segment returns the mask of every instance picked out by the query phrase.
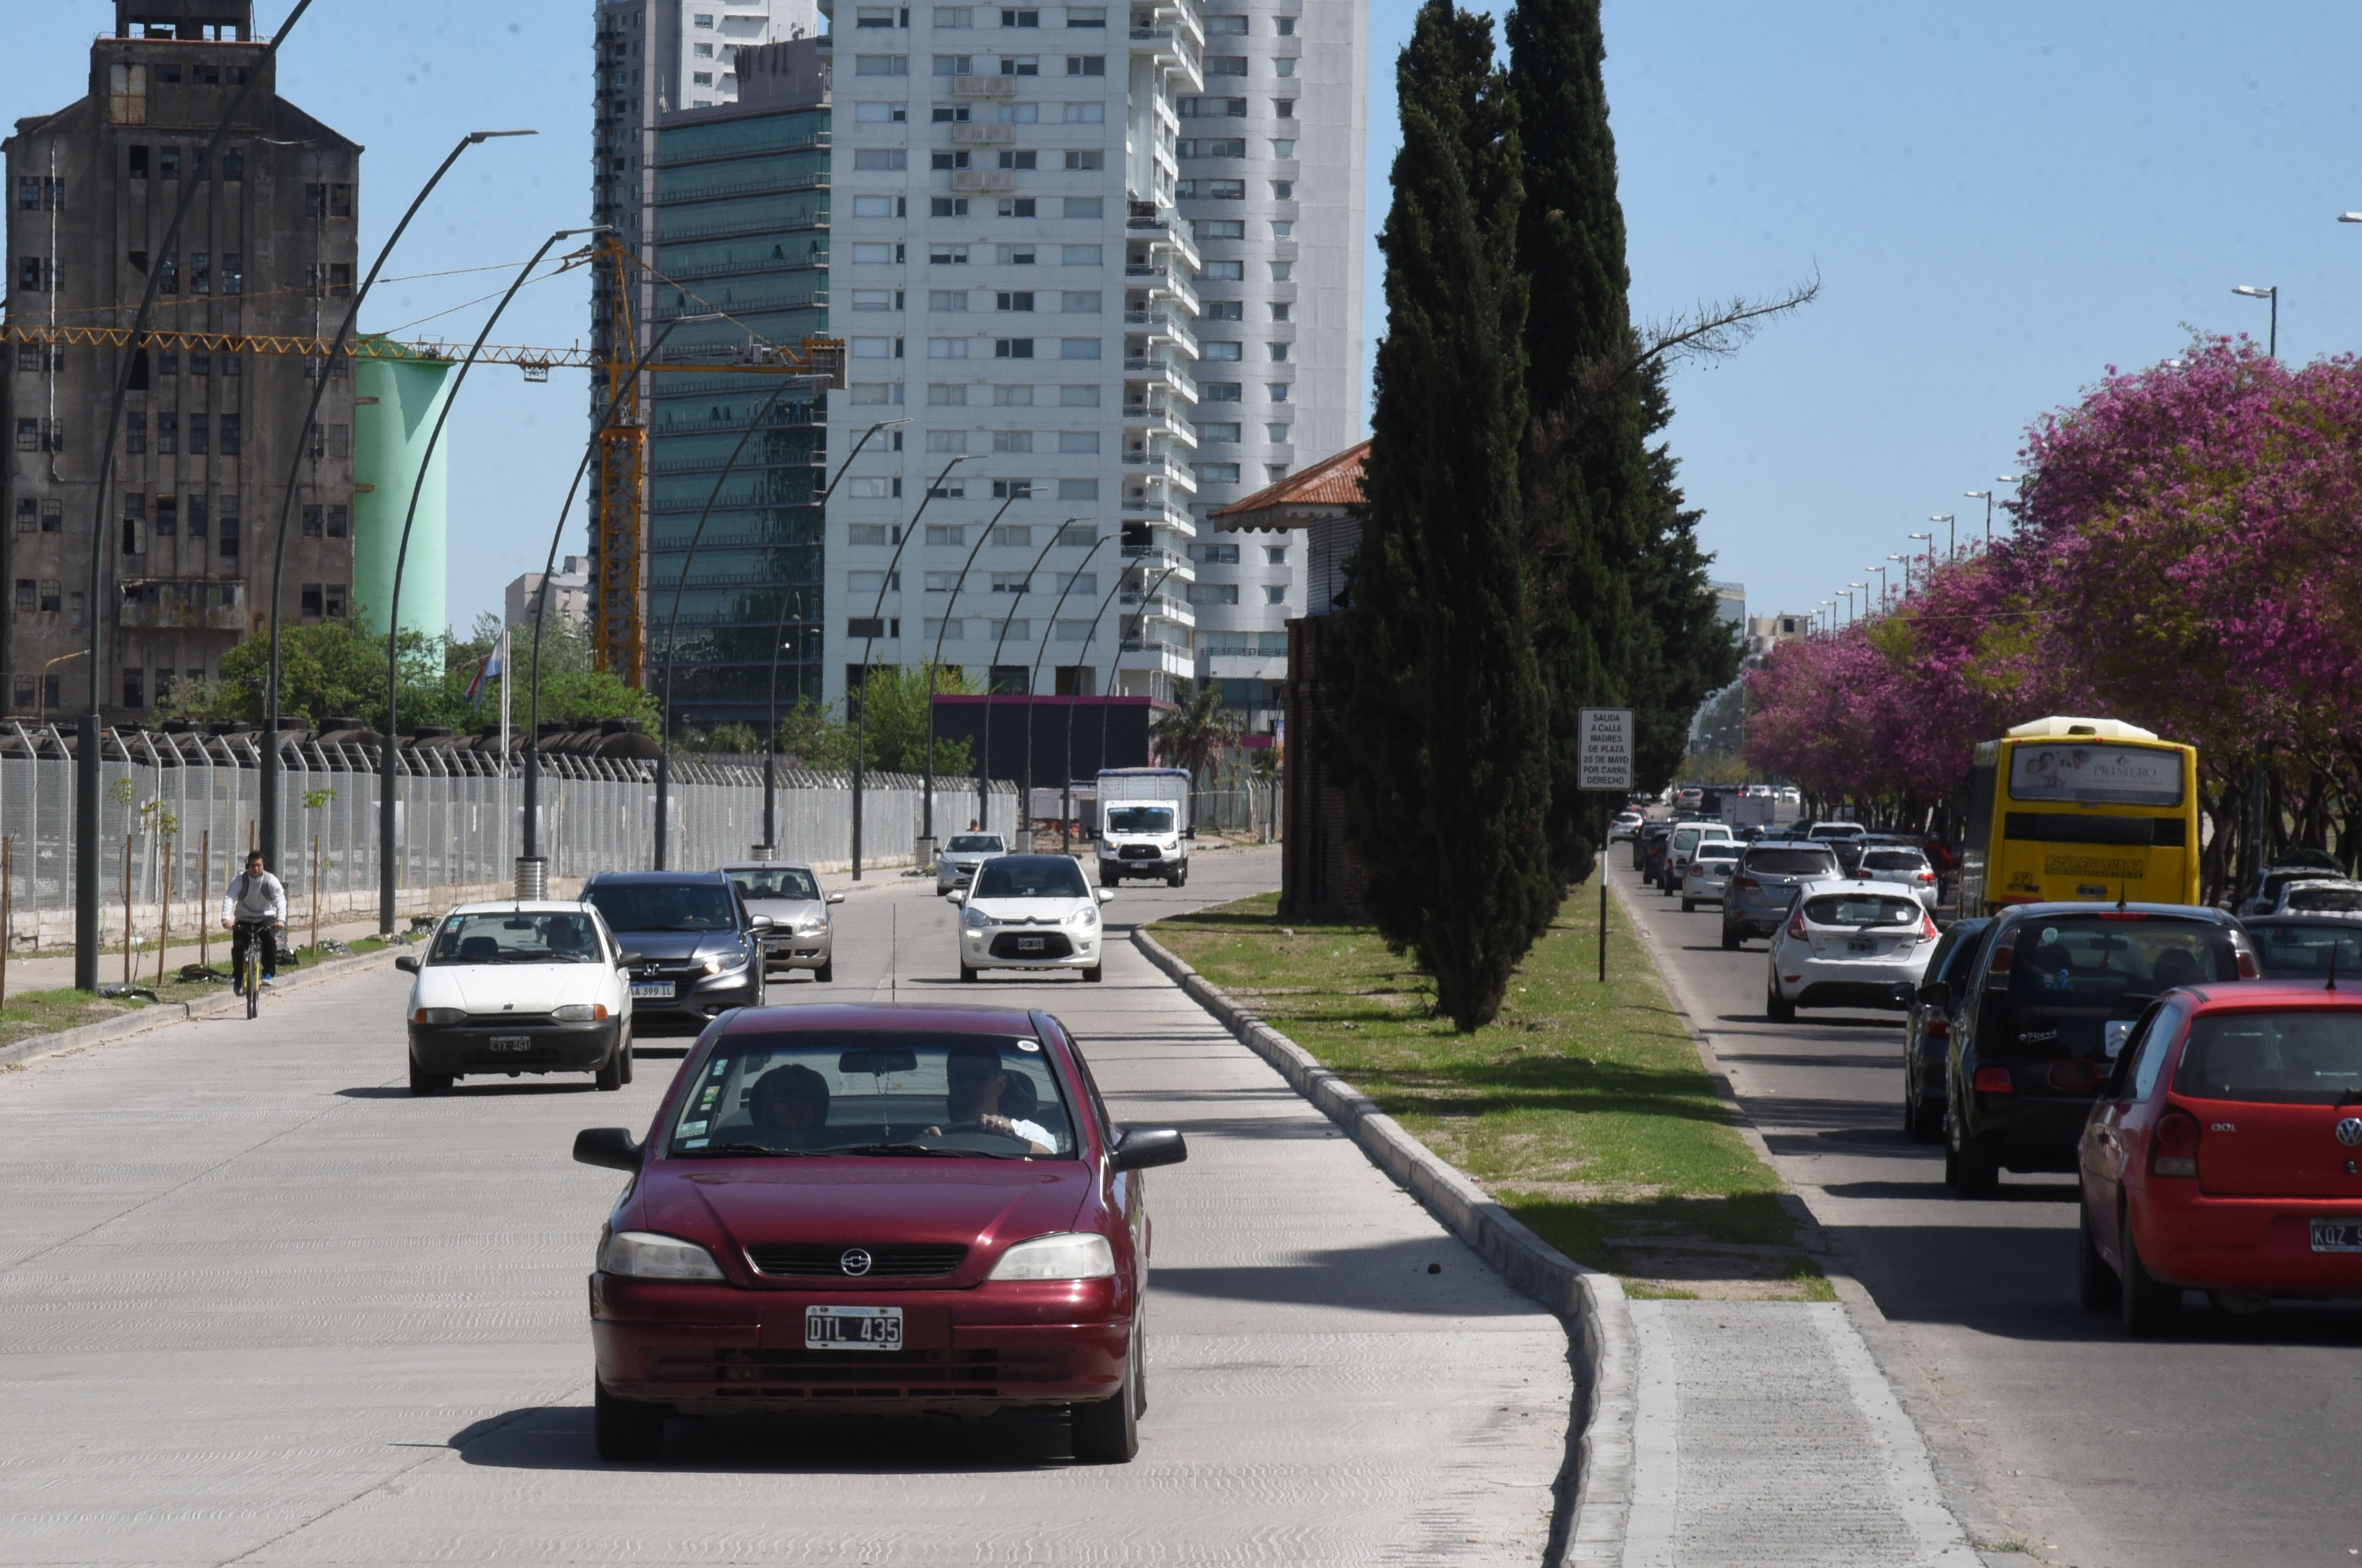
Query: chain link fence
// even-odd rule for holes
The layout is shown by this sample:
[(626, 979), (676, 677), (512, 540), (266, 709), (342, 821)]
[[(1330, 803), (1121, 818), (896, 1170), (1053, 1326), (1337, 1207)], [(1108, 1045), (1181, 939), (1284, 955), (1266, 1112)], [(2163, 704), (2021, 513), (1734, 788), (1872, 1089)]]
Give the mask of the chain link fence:
[[(253, 737), (106, 732), (98, 828), (102, 942), (155, 936), (169, 898), (175, 930), (207, 919), (259, 831), (261, 759)], [(397, 907), (403, 914), (432, 914), (455, 903), (508, 894), (524, 836), (521, 760), (432, 745), (398, 751), (394, 810)], [(281, 877), (289, 892), (292, 921), (375, 916), (380, 885), (378, 813), (382, 782), (370, 749), (307, 740), (283, 748)], [(48, 948), (72, 943), (76, 842), (72, 755), (59, 729), (0, 729), (0, 838), (6, 844), (9, 943)], [(555, 754), (541, 759), (539, 842), (554, 892), (599, 870), (646, 868), (653, 863), (657, 797), (654, 761)], [(749, 859), (765, 835), (762, 768), (683, 757), (673, 760), (668, 785), (668, 862), (696, 870)], [(836, 870), (852, 859), (851, 776), (780, 768), (776, 773), (774, 859)], [(922, 779), (906, 774), (869, 773), (863, 793), (864, 866), (910, 865), (922, 820)], [(1007, 834), (1016, 828), (1015, 786), (993, 782), (980, 809), (974, 780), (937, 779), (933, 805), (939, 835), (975, 817)]]

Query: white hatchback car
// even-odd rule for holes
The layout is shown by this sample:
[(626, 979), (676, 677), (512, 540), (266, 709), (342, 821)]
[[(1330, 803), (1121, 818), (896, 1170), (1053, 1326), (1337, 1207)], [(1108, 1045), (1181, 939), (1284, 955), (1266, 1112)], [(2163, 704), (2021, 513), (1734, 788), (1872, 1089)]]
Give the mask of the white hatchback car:
[(1101, 905), (1114, 896), (1112, 891), (1088, 887), (1077, 861), (1063, 855), (998, 855), (982, 862), (966, 890), (955, 889), (948, 896), (963, 905), (957, 940), (961, 981), (974, 982), (984, 969), (1076, 969), (1087, 982), (1101, 980)]
[(1721, 904), (1730, 877), (1735, 874), (1743, 846), (1732, 841), (1706, 840), (1697, 848), (1683, 874), (1681, 885), (1682, 908), (1684, 913), (1693, 912), (1700, 903)]
[(1915, 896), (1894, 884), (1858, 880), (1827, 880), (1807, 883), (1799, 890), (1789, 918), (1772, 935), (1767, 971), (1766, 1013), (1775, 1022), (1793, 1022), (1799, 1007), (1856, 1007), (1899, 1011), (1909, 1008), (1939, 938), (1934, 921)]
[(1938, 882), (1935, 870), (1923, 850), (1908, 846), (1873, 845), (1863, 850), (1857, 872), (1861, 880), (1893, 883), (1913, 893), (1926, 909), (1933, 911), (1938, 900)]
[(598, 910), (588, 904), (549, 900), (473, 904), (456, 907), (443, 917), (421, 955), (398, 957), (395, 967), (415, 975), (406, 1011), (410, 1091), (414, 1096), (440, 1093), (460, 1076), (590, 1071), (600, 1090), (616, 1090), (632, 1080), (632, 1005), (625, 958)]

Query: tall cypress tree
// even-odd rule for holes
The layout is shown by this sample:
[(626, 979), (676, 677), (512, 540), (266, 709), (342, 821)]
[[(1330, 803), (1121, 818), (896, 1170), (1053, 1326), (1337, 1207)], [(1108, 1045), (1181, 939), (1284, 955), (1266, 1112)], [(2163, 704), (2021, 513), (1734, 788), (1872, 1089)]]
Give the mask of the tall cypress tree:
[(1490, 18), (1429, 0), (1397, 65), (1404, 143), (1392, 172), (1395, 201), (1380, 242), (1387, 261), (1388, 334), (1379, 346), (1363, 533), (1340, 640), (1339, 704), (1347, 805), (1345, 835), (1365, 873), (1364, 902), (1389, 944), (1412, 950), (1436, 982), (1439, 1010), (1464, 1031), (1496, 1016), (1512, 970), (1548, 923), (1559, 899), (1542, 831), (1550, 794), (1547, 699), (1534, 658), (1524, 566), (1519, 451), (1527, 425), (1521, 347), (1526, 300), (1516, 265), (1515, 228), (1520, 196), (1515, 125), (1504, 80), (1494, 69)]

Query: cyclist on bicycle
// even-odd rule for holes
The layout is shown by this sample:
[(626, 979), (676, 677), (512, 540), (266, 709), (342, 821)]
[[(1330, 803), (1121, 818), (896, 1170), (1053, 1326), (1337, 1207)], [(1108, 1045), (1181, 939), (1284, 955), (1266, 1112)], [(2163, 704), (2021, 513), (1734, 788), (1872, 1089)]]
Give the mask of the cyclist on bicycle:
[(246, 958), (250, 945), (258, 939), (262, 943), (259, 953), (262, 982), (266, 987), (275, 985), (276, 941), (272, 933), (284, 927), (287, 906), (283, 884), (265, 869), (264, 856), (258, 850), (248, 855), (245, 872), (231, 880), (222, 905), (222, 926), (233, 931), (232, 967), (234, 991), (242, 993)]

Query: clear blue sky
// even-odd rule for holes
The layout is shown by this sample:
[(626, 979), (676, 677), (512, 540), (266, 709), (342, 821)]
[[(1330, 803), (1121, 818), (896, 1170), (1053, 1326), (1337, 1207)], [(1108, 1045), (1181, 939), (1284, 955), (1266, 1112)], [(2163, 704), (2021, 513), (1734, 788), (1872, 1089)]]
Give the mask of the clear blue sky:
[[(2066, 5), (1997, 0), (1934, 18), (1926, 6), (1610, 1), (1608, 78), (1639, 313), (1661, 317), (1706, 299), (1777, 290), (1819, 269), (1824, 296), (1727, 363), (1680, 374), (1672, 438), (1719, 575), (1745, 581), (1754, 610), (1806, 609), (1948, 510), (1981, 528), (1981, 511), (1959, 495), (2013, 469), (2025, 424), (2116, 365), (2141, 366), (2177, 351), (2190, 328), (2264, 334), (2266, 306), (2230, 295), (2234, 283), (2282, 285), (2281, 349), (2291, 359), (2344, 352), (2362, 333), (2362, 228), (2333, 222), (2362, 203), (2362, 170), (2344, 168), (2362, 121), (2352, 63), (2362, 57), (2362, 9), (2349, 4)], [(537, 126), (544, 135), (470, 151), (388, 270), (391, 276), (518, 263), (553, 229), (586, 221), (590, 6), (581, 3), (316, 0), (282, 57), (282, 91), (365, 145), (362, 245), (370, 256), (435, 161), (470, 126)], [(513, 369), (483, 367), (453, 421), (449, 609), (461, 630), (520, 571), (537, 568), (586, 428), (583, 372), (527, 386)], [(7, 119), (61, 108), (83, 90), (89, 38), (110, 23), (103, 0), (50, 0), (16, 8)], [(1414, 6), (1377, 0), (1373, 16), (1369, 221), (1382, 223), (1394, 148), (1393, 67)], [(586, 335), (587, 291), (579, 273), (528, 289), (496, 335), (502, 341), (568, 345)], [(383, 284), (363, 324), (386, 331), (498, 291), (505, 270)], [(470, 337), (490, 302), (411, 329)], [(1371, 249), (1366, 332), (1383, 329), (1381, 275)], [(565, 547), (582, 550), (579, 503)], [(266, 27), (291, 7), (265, 0)]]

